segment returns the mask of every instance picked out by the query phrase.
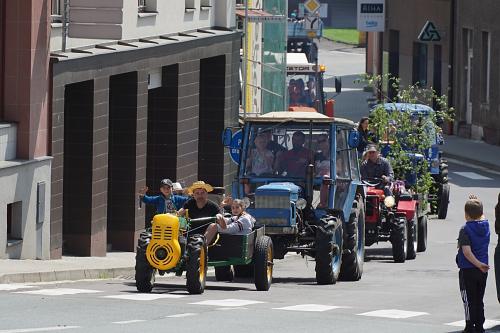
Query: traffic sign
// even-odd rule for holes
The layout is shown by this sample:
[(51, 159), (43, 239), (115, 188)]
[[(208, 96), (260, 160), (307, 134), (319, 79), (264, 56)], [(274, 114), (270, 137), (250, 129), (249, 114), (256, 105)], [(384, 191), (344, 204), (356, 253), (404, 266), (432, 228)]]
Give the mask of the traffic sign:
[(441, 37), (438, 31), (435, 26), (431, 21), (427, 21), (420, 33), (418, 37), (419, 40), (425, 42), (437, 42), (441, 41)]
[(304, 17), (305, 23), (304, 21), (305, 29), (308, 30), (318, 30), (320, 29), (321, 19), (317, 16), (309, 16), (309, 15)]
[(230, 151), (230, 156), (233, 162), (238, 165), (240, 164), (241, 156), (241, 148), (243, 136), (243, 134), (242, 130), (237, 130), (233, 135), (231, 140)]
[(304, 7), (311, 13), (315, 13), (321, 6), (320, 2), (317, 0), (308, 0), (304, 3)]

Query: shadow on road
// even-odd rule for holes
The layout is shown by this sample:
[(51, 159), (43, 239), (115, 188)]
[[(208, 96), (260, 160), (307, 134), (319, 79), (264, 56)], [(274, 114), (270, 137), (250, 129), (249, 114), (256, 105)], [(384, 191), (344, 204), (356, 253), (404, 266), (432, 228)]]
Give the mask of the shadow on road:
[(390, 248), (366, 248), (365, 251), (365, 262), (376, 261), (384, 263), (394, 263), (393, 257), (392, 254), (392, 249)]
[(316, 285), (317, 283), (315, 278), (310, 278), (290, 277), (273, 277), (273, 284), (279, 283), (286, 284), (310, 285)]

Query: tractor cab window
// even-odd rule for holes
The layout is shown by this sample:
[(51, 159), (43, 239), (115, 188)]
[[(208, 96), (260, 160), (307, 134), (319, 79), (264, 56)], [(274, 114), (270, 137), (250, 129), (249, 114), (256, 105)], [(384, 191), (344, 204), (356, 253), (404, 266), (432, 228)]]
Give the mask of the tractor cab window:
[(244, 168), (244, 175), (253, 178), (290, 178), (299, 181), (305, 180), (307, 166), (312, 163), (315, 167), (315, 175), (320, 183), (319, 178), (330, 174), (330, 138), (328, 125), (315, 126), (311, 134), (308, 125), (287, 124), (285, 125), (278, 124), (274, 126), (255, 126), (251, 127), (246, 150), (246, 158)]
[(287, 75), (287, 82), (289, 103), (289, 107), (298, 106), (314, 107), (315, 103), (317, 99), (317, 84), (316, 79), (314, 75), (305, 74)]

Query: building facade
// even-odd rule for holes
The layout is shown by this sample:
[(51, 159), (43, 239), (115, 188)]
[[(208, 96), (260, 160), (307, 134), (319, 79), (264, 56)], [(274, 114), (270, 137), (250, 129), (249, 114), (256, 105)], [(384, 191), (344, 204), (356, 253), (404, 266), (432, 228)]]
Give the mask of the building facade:
[(500, 14), (500, 2), (492, 0), (477, 1), (469, 0), (456, 0), (455, 7), (455, 34), (454, 52), (455, 56), (453, 96), (453, 100), (456, 111), (455, 131), (458, 135), (468, 138), (485, 141), (491, 144), (500, 145), (500, 26), (497, 19)]
[[(50, 248), (51, 258), (57, 258), (64, 254), (91, 256), (104, 256), (108, 250), (134, 251), (138, 234), (144, 229), (147, 209), (138, 209), (137, 190), (147, 185), (151, 194), (158, 193), (160, 179), (167, 178), (188, 184), (199, 179), (214, 185), (229, 187), (236, 170), (220, 141), (221, 134), (225, 126), (237, 125), (239, 92), (240, 33), (235, 32), (235, 1), (202, 0), (150, 1), (90, 1), (71, 0), (68, 37), (63, 43), (62, 24), (56, 21), (52, 25), (51, 48), (52, 93), (51, 136), (52, 167)], [(56, 18), (62, 20), (61, 4), (52, 7)]]
[(49, 108), (50, 103), (49, 92), (49, 26), (50, 0), (45, 0), (0, 1), (0, 186), (2, 190), (0, 194), (0, 258), (25, 259), (48, 259), (50, 255), (50, 196), (51, 184), (50, 129)]
[[(448, 95), (449, 105), (455, 108), (455, 120), (447, 129), (449, 134), (453, 133), (463, 137), (485, 141), (492, 144), (500, 145), (500, 92), (498, 88), (500, 81), (500, 27), (495, 20), (500, 12), (500, 3), (494, 1), (452, 0), (418, 0), (408, 1), (386, 0), (386, 28), (384, 32), (368, 34), (367, 61), (367, 72), (371, 74), (389, 73), (401, 79), (402, 85), (418, 83), (423, 87), (432, 88), (440, 95)], [(422, 41), (417, 38), (427, 22), (432, 22), (440, 37), (438, 41)], [(385, 85), (383, 97), (394, 99), (397, 91)]]

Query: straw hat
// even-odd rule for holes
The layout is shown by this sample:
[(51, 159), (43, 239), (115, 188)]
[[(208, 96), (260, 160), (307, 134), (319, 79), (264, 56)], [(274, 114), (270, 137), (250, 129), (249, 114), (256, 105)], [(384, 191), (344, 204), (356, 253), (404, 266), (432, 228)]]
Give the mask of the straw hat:
[(203, 181), (196, 181), (188, 188), (188, 192), (189, 194), (193, 194), (193, 191), (196, 189), (203, 189), (209, 192), (213, 191), (213, 187), (209, 184), (208, 184)]

